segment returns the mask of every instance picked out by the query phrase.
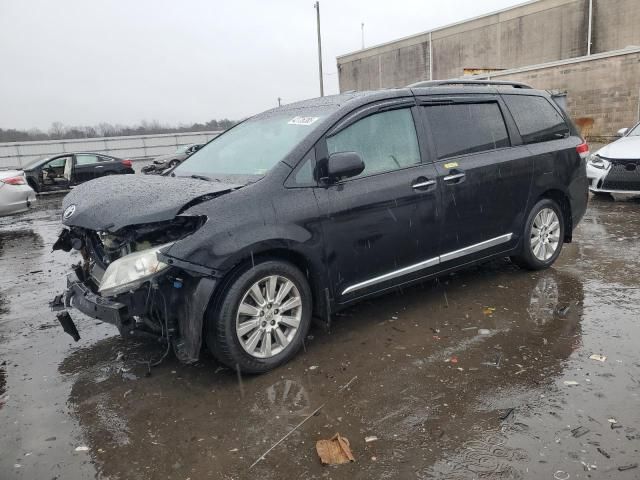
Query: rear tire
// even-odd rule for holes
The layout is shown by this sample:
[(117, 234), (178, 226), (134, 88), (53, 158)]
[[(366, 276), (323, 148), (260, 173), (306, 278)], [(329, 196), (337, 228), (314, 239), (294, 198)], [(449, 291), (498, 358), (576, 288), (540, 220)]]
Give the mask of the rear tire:
[(308, 282), (304, 274), (291, 263), (275, 260), (267, 260), (254, 266), (248, 265), (237, 272), (227, 281), (207, 317), (206, 332), (207, 344), (211, 352), (219, 362), (245, 373), (262, 373), (273, 369), (289, 361), (301, 347), (310, 327), (312, 312), (312, 297)]
[(172, 169), (180, 164), (180, 161), (176, 159), (175, 159), (170, 162), (168, 168)]
[(561, 208), (553, 199), (543, 198), (536, 203), (529, 213), (524, 225), (521, 251), (519, 255), (512, 257), (512, 261), (521, 267), (531, 270), (538, 270), (547, 268), (553, 264), (561, 252), (564, 240), (564, 220)]

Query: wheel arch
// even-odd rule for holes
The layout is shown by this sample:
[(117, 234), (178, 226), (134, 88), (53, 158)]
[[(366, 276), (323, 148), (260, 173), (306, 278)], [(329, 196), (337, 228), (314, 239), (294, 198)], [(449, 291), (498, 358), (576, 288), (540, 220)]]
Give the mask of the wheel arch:
[(278, 260), (288, 262), (297, 267), (306, 276), (312, 294), (313, 316), (326, 321), (331, 307), (327, 303), (325, 291), (326, 283), (321, 274), (320, 270), (309, 257), (302, 252), (281, 246), (265, 246), (261, 248), (253, 248), (236, 257), (233, 267), (226, 272), (220, 281), (219, 286), (210, 301), (210, 308), (213, 308), (227, 286), (239, 273), (244, 271), (248, 266), (270, 260)]
[(562, 212), (564, 223), (564, 243), (571, 243), (572, 239), (573, 225), (573, 219), (571, 205), (568, 195), (564, 192), (558, 189), (549, 189), (542, 193), (538, 198), (534, 204), (541, 199), (546, 198), (553, 200), (560, 206)]

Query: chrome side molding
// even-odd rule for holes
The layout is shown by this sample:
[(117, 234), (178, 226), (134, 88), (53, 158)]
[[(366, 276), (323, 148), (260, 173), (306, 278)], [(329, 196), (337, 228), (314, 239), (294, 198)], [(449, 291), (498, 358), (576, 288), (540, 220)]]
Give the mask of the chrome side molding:
[(376, 284), (388, 280), (424, 269), (439, 264), (439, 257), (435, 257), (416, 264), (378, 276), (357, 284), (350, 286), (343, 291), (342, 295)]
[(482, 242), (429, 259), (367, 280), (347, 287), (342, 293), (343, 295), (395, 278), (422, 270), (436, 265), (445, 262), (489, 248), (505, 243), (511, 240), (513, 234), (509, 233)]
[(512, 237), (512, 233), (504, 235), (487, 240), (467, 247), (444, 254), (440, 256), (440, 263), (455, 259), (463, 256), (477, 252), (481, 250), (502, 244), (510, 241)]

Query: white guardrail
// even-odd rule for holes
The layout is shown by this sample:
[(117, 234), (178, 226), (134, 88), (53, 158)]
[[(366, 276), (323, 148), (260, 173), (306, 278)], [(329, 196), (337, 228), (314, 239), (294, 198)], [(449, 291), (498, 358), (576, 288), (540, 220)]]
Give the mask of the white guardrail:
[(74, 139), (0, 143), (0, 169), (11, 168), (20, 168), (32, 159), (64, 153), (83, 152), (89, 152), (104, 153), (119, 158), (137, 160), (148, 159), (173, 152), (181, 145), (196, 143), (205, 143), (219, 135), (223, 131), (206, 131), (202, 132), (194, 132), (148, 135)]

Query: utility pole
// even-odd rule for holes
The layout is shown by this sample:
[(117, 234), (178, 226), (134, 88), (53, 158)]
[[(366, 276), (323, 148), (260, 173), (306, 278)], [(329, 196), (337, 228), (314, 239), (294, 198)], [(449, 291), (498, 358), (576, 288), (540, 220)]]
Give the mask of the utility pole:
[(316, 1), (314, 5), (317, 15), (317, 26), (318, 48), (318, 58), (319, 72), (320, 92), (320, 96), (323, 97), (324, 95), (323, 79), (322, 62), (321, 36), (320, 23), (320, 10), (319, 1)]
[(281, 105), (281, 97), (278, 97), (277, 99), (278, 103), (278, 107), (282, 106)]
[(364, 23), (361, 23), (361, 28), (362, 46), (363, 51), (365, 47), (364, 34)]

